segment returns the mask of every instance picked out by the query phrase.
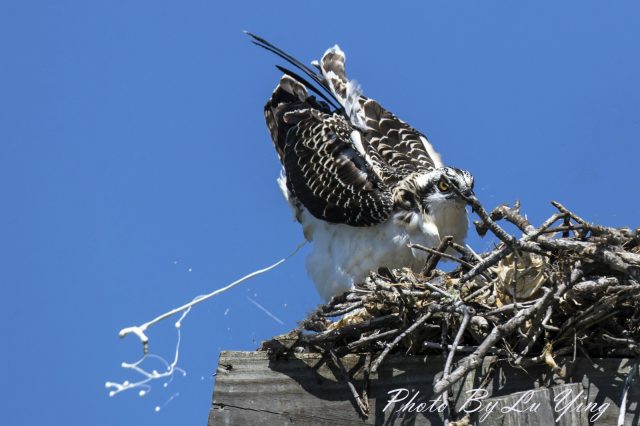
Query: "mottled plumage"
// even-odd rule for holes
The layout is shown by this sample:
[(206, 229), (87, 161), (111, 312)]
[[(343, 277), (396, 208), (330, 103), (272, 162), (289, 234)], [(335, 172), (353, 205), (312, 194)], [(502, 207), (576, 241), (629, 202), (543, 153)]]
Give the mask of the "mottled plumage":
[(277, 54), (301, 70), (306, 77), (282, 67), (277, 67), (285, 73), (265, 107), (265, 118), (276, 150), (283, 166), (283, 174), (279, 180), (282, 189), (304, 231), (305, 237), (315, 245), (306, 265), (321, 295), (327, 299), (346, 290), (373, 270), (383, 266), (388, 268), (409, 267), (419, 271), (425, 260), (425, 253), (408, 248), (407, 243), (417, 243), (432, 247), (438, 244), (441, 237), (452, 235), (457, 242), (462, 242), (466, 236), (467, 216), (464, 202), (449, 185), (454, 184), (462, 193), (472, 193), (473, 177), (466, 171), (444, 166), (425, 136), (386, 110), (377, 102), (364, 96), (358, 84), (346, 78), (344, 53), (336, 45), (326, 52), (314, 71), (263, 39), (250, 34), (258, 45)]

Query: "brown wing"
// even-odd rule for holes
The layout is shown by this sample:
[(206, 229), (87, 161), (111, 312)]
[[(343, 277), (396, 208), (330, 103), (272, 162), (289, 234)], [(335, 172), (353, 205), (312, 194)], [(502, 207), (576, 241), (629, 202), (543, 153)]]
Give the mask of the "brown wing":
[(327, 82), (328, 87), (344, 108), (345, 114), (354, 126), (358, 127), (362, 134), (362, 143), (367, 153), (385, 181), (389, 183), (393, 183), (413, 172), (426, 172), (441, 165), (439, 157), (433, 150), (425, 136), (384, 108), (377, 101), (364, 97), (356, 83), (347, 79), (345, 69), (345, 55), (336, 45), (325, 53), (320, 63), (320, 68)]
[(324, 112), (319, 108), (313, 97), (309, 97), (304, 86), (286, 75), (281, 81), (265, 108), (266, 119), (286, 174), (288, 191), (315, 217), (334, 223), (342, 223), (354, 226), (367, 226), (384, 222), (390, 215), (393, 207), (390, 191), (371, 165), (349, 137), (355, 128), (341, 115)]

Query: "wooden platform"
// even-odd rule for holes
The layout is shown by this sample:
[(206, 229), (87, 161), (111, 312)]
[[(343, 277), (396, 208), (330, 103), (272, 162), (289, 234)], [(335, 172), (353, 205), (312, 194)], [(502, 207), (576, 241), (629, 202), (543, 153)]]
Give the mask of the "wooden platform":
[[(346, 384), (335, 377), (341, 377), (337, 367), (317, 354), (300, 354), (285, 360), (270, 361), (265, 352), (239, 352), (223, 351), (220, 356), (218, 369), (208, 425), (406, 425), (442, 425), (442, 399), (433, 401), (432, 389), (436, 379), (440, 377), (444, 362), (441, 356), (419, 357), (390, 357), (370, 379), (369, 395), (370, 415), (366, 420), (359, 414), (353, 397)], [(616, 425), (624, 382), (635, 360), (626, 359), (594, 359), (590, 361), (578, 357), (575, 362), (566, 361), (563, 365), (564, 379), (554, 375), (547, 366), (537, 366), (526, 371), (501, 364), (497, 366), (487, 388), (490, 397), (477, 402), (470, 391), (478, 388), (480, 381), (488, 372), (488, 361), (467, 375), (463, 383), (455, 387), (453, 392), (458, 410), (465, 404), (467, 410), (472, 411), (472, 424), (492, 426), (537, 425)], [(640, 424), (638, 405), (640, 398), (640, 377), (633, 382), (628, 396), (625, 425)], [(352, 374), (357, 372), (364, 362), (364, 357), (349, 355), (341, 360)], [(354, 386), (362, 393), (362, 377), (355, 374)]]

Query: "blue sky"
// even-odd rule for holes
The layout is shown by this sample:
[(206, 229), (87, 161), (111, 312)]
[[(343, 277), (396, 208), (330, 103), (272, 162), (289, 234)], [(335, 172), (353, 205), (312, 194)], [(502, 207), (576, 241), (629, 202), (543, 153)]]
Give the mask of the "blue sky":
[[(124, 326), (139, 324), (167, 310), (281, 258), (303, 240), (274, 182), (280, 168), (263, 121), (261, 108), (277, 82), (276, 58), (250, 44), (241, 31), (247, 29), (267, 38), (308, 63), (337, 42), (347, 54), (349, 75), (359, 81), (367, 94), (428, 135), (446, 163), (472, 171), (478, 194), (487, 207), (520, 199), (529, 218), (537, 224), (553, 212), (549, 200), (559, 200), (589, 220), (612, 226), (640, 226), (640, 166), (640, 6), (632, 1), (490, 2), (345, 3), (328, 7), (315, 2), (109, 1), (4, 1), (0, 7), (0, 191), (3, 201), (0, 211), (1, 352), (0, 423), (14, 425), (58, 424), (73, 425), (205, 425), (213, 384), (212, 376), (220, 349), (252, 350), (264, 339), (291, 329), (320, 301), (304, 270), (305, 251), (275, 270), (194, 309), (184, 322), (180, 364), (188, 373), (165, 388), (159, 383), (142, 399), (134, 391), (109, 398), (103, 382), (136, 379), (119, 364), (138, 359), (141, 349), (135, 338), (118, 339), (117, 332)], [(176, 338), (171, 320), (150, 330), (152, 351), (170, 358)], [(471, 235), (469, 242), (478, 252), (487, 248), (490, 242)], [(283, 326), (255, 307), (250, 297), (283, 321)]]

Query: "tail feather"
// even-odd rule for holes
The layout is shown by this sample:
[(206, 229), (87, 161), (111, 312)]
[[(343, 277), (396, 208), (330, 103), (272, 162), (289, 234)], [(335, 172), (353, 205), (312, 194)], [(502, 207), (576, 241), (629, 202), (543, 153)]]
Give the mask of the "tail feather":
[[(333, 97), (337, 101), (334, 96), (328, 88), (322, 76), (315, 72), (307, 66), (295, 58), (276, 46), (264, 39), (247, 31), (244, 32), (253, 39), (253, 43), (275, 54), (301, 70), (322, 88), (326, 90), (329, 95)], [(328, 103), (332, 105), (332, 102)]]
[[(337, 45), (327, 50), (323, 56), (320, 62), (312, 61), (312, 66), (318, 69), (320, 73), (313, 70), (289, 54), (266, 40), (245, 30), (245, 34), (252, 38), (253, 43), (275, 54), (288, 62), (306, 74), (318, 87), (300, 75), (284, 67), (276, 66), (280, 71), (296, 80), (317, 95), (338, 112), (343, 112), (353, 125), (362, 129), (367, 129), (366, 119), (362, 111), (361, 103), (366, 99), (363, 95), (359, 85), (355, 81), (347, 79), (345, 68), (345, 54)], [(329, 97), (333, 98), (340, 107), (335, 104)], [(322, 91), (323, 89), (327, 94), (326, 96)]]
[(285, 74), (293, 78), (303, 84), (308, 89), (323, 99), (329, 105), (335, 109), (339, 109), (329, 98), (304, 78), (295, 72), (281, 66), (277, 65), (276, 64), (276, 68)]

